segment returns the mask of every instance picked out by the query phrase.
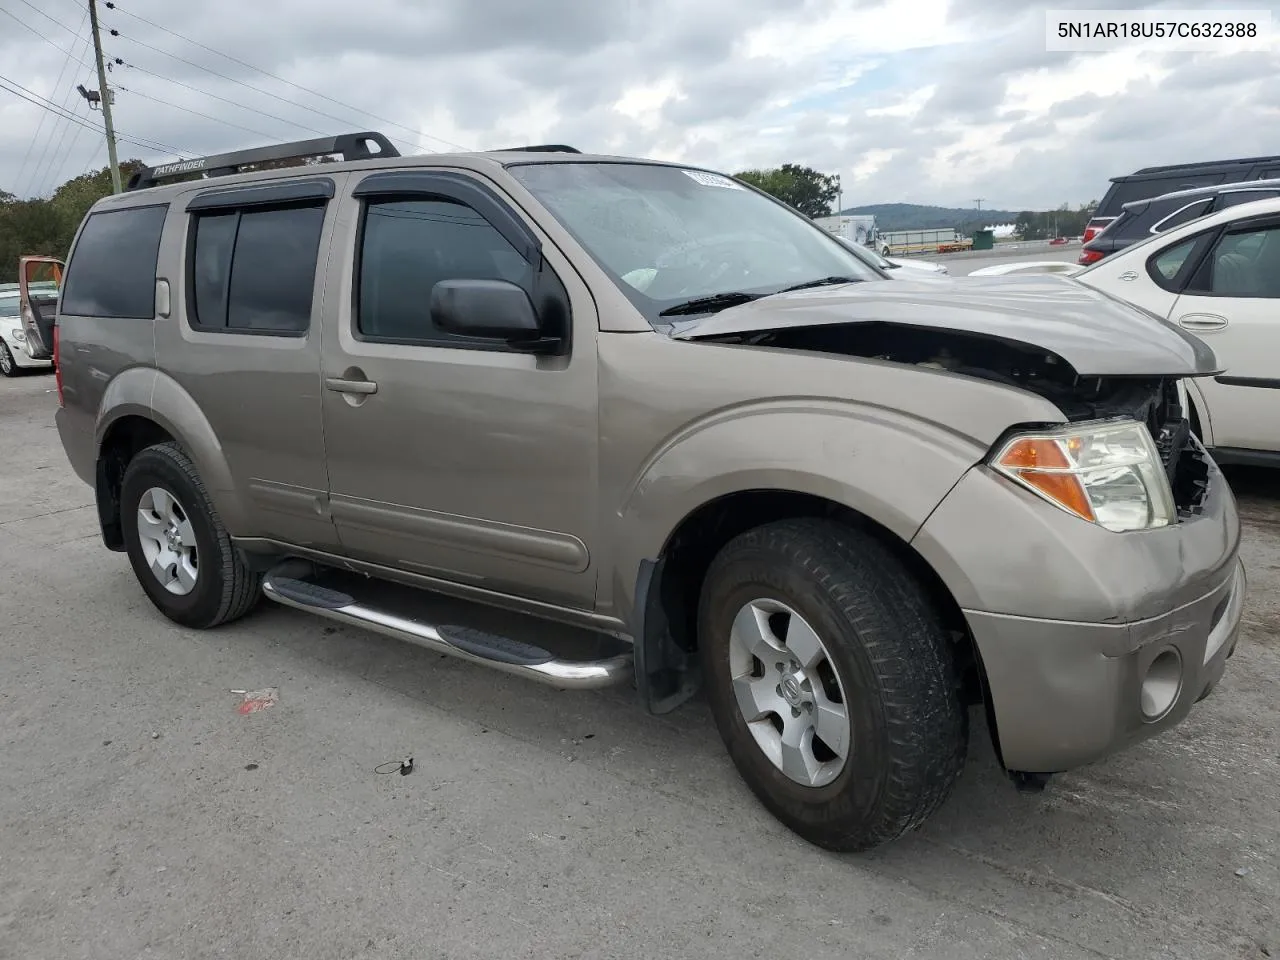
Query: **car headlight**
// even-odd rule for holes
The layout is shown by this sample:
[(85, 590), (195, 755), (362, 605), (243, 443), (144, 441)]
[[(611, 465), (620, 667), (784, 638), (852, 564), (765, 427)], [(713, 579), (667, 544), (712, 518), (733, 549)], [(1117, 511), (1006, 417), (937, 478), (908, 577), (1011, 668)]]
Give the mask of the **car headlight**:
[(1169, 525), (1177, 517), (1171, 489), (1154, 441), (1144, 424), (1130, 420), (1072, 424), (1057, 430), (1017, 434), (1005, 442), (991, 462), (997, 471), (1067, 512), (1116, 532), (1156, 528)]
[(25, 335), (23, 331), (19, 329), (13, 329), (11, 332), (11, 338), (18, 342), (25, 342)]

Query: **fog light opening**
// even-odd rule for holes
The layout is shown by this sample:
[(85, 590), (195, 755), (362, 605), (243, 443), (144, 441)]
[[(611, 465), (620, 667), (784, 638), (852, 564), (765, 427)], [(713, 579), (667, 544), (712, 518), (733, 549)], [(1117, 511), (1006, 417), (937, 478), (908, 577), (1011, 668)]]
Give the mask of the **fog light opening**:
[(1141, 687), (1140, 704), (1144, 718), (1148, 721), (1158, 720), (1170, 710), (1178, 698), (1182, 681), (1182, 667), (1181, 658), (1176, 648), (1167, 648), (1157, 655), (1148, 668)]

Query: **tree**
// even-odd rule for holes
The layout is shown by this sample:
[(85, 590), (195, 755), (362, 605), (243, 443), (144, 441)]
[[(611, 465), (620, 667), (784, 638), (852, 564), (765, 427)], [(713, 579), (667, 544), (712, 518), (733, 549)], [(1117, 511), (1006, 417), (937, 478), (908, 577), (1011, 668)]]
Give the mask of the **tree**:
[(735, 174), (736, 178), (771, 195), (810, 218), (830, 215), (832, 205), (840, 195), (840, 179), (838, 175), (826, 175), (808, 167), (787, 163), (778, 168), (748, 170)]
[[(17, 278), (18, 258), (25, 255), (40, 255), (65, 257), (80, 223), (93, 204), (111, 193), (112, 186), (109, 168), (104, 166), (101, 170), (71, 179), (57, 188), (49, 199), (18, 200), (0, 191), (0, 282), (14, 282)], [(120, 165), (122, 180), (127, 180), (132, 173), (144, 165), (138, 160), (129, 160)]]

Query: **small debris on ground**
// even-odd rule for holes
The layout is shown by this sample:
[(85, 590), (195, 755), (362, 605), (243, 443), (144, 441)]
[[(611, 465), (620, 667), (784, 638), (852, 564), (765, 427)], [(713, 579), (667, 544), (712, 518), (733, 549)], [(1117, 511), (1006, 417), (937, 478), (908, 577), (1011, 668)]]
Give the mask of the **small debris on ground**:
[(244, 692), (242, 701), (238, 706), (238, 711), (242, 716), (264, 710), (278, 703), (278, 688), (270, 687), (257, 690)]
[(259, 769), (259, 765), (256, 763), (247, 763), (244, 768), (247, 771), (255, 771)]
[(1247, 867), (1239, 867), (1235, 872), (1236, 877), (1242, 877), (1246, 876), (1251, 872), (1251, 868)]

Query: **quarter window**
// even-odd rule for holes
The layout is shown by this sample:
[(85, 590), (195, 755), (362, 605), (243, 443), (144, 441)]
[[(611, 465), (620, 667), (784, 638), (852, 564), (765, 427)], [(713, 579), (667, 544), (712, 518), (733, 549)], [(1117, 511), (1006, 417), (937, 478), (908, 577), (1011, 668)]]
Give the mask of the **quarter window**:
[(1151, 229), (1151, 233), (1165, 232), (1206, 214), (1212, 202), (1212, 198), (1206, 198), (1186, 205), (1155, 224)]
[(1220, 197), (1220, 207), (1224, 209), (1229, 207), (1280, 196), (1280, 191), (1272, 190), (1242, 190), (1224, 193)]
[(1157, 273), (1166, 281), (1171, 282), (1179, 272), (1197, 242), (1199, 238), (1194, 238), (1166, 250), (1153, 258), (1152, 265)]
[(153, 205), (91, 214), (82, 229), (67, 271), (60, 312), (66, 315), (105, 318), (153, 319), (155, 315), (155, 293), (158, 252), (168, 205)]
[(309, 329), (321, 231), (325, 212), (324, 205), (312, 204), (274, 208), (235, 210), (196, 215), (191, 276), (193, 326), (204, 329), (284, 335), (303, 334)]
[(440, 198), (369, 202), (366, 210), (361, 245), (358, 281), (357, 330), (366, 339), (493, 348), (493, 341), (459, 336), (442, 330), (432, 322), (429, 307), (433, 287), (440, 281), (458, 279), (506, 280), (532, 290), (534, 268), (481, 214), (465, 204)]

